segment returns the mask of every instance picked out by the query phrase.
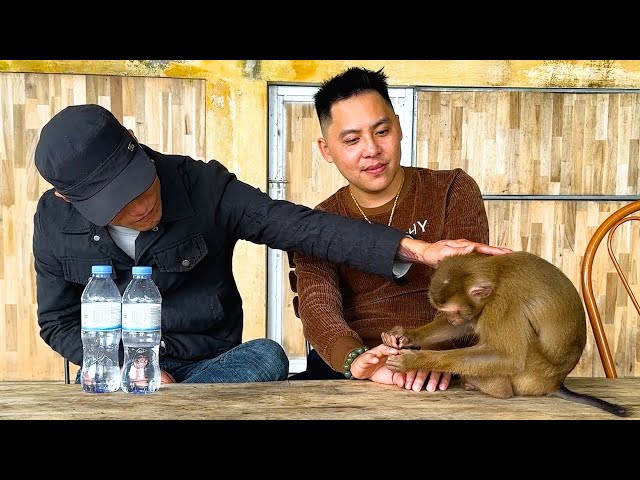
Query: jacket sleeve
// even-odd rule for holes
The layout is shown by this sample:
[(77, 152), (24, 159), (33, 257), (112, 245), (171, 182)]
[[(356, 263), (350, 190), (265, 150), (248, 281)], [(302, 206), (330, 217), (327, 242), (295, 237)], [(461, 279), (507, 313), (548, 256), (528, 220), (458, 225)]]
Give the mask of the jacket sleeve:
[(242, 239), (286, 251), (292, 251), (342, 264), (395, 281), (392, 269), (396, 252), (401, 239), (405, 236), (404, 232), (379, 224), (370, 224), (363, 220), (356, 220), (303, 206), (284, 200), (274, 200), (260, 190), (238, 180), (215, 160), (206, 164), (218, 169), (215, 175), (227, 178), (220, 192), (212, 192), (215, 196), (213, 204), (217, 206), (215, 213), (219, 222)]
[(305, 337), (312, 345), (324, 361), (337, 371), (342, 372), (342, 366), (347, 355), (350, 351), (363, 345), (363, 341), (355, 331), (351, 329), (344, 318), (342, 295), (339, 284), (339, 277), (336, 265), (324, 260), (299, 254), (294, 256), (296, 270), (298, 295), (300, 299), (299, 312)]
[(455, 177), (448, 192), (443, 235), (442, 239), (457, 239), (462, 238), (481, 243), (489, 244), (489, 229), (487, 216), (481, 192), (479, 187), (473, 178), (461, 169), (457, 169)]
[(46, 234), (43, 230), (42, 220), (37, 209), (34, 218), (33, 249), (35, 261), (37, 299), (38, 307), (37, 311), (40, 334), (44, 341), (55, 351), (76, 365), (82, 365), (82, 353), (80, 309), (80, 299), (83, 287), (65, 280), (62, 263), (52, 253), (47, 247), (48, 243)]

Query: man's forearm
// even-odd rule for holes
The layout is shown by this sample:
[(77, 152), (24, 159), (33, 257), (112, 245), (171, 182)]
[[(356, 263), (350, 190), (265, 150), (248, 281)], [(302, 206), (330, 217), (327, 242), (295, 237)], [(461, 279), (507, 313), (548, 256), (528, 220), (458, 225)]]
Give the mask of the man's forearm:
[[(416, 252), (410, 248), (410, 243), (405, 240), (412, 240), (408, 237), (401, 240), (397, 251), (395, 257), (396, 261), (415, 263), (420, 261), (420, 258)], [(422, 242), (427, 246), (426, 242)]]

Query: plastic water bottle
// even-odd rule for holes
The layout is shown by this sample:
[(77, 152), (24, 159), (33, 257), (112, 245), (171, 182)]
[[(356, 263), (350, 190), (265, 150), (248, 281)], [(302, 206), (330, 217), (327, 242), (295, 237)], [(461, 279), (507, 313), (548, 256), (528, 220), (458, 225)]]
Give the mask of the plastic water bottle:
[(92, 269), (92, 274), (81, 296), (81, 336), (83, 348), (83, 356), (81, 376), (81, 383), (84, 391), (92, 393), (106, 393), (120, 390), (119, 344), (121, 337), (121, 295), (115, 283), (111, 277), (112, 266), (94, 265)]
[(132, 268), (133, 277), (122, 296), (122, 337), (124, 349), (124, 367), (122, 371), (121, 384), (122, 390), (129, 393), (143, 394), (155, 392), (161, 387), (161, 373), (159, 363), (159, 350), (161, 338), (161, 295), (156, 285), (151, 278), (152, 268), (147, 266), (137, 266)]

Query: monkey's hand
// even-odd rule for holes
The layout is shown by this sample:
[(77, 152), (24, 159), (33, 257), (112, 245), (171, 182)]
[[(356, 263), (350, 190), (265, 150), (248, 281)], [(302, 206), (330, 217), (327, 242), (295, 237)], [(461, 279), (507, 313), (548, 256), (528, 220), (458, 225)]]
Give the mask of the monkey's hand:
[(385, 345), (399, 349), (404, 348), (415, 346), (412, 341), (410, 335), (411, 330), (405, 328), (401, 326), (396, 326), (386, 332), (383, 332), (381, 335), (382, 340)]
[(413, 350), (404, 349), (399, 351), (397, 355), (389, 355), (386, 364), (389, 370), (396, 372), (405, 372), (413, 370), (423, 370), (420, 360), (420, 355), (425, 352)]

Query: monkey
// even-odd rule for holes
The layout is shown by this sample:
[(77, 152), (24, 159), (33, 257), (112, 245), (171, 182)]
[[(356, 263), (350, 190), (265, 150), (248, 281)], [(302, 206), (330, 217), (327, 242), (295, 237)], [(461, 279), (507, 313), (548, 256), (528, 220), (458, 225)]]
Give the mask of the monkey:
[[(446, 257), (437, 265), (428, 290), (429, 300), (437, 312), (430, 323), (411, 330), (397, 326), (381, 334), (383, 344), (399, 349), (399, 353), (388, 357), (386, 364), (390, 370), (400, 372), (415, 370), (449, 372), (460, 375), (461, 387), (466, 390), (476, 390), (494, 397), (505, 398), (516, 396), (552, 396), (597, 407), (618, 416), (628, 416), (628, 409), (590, 395), (573, 392), (564, 385), (565, 379), (579, 361), (586, 344), (586, 317), (581, 297), (571, 280), (556, 266), (539, 256), (524, 250), (495, 256), (476, 253)], [(460, 348), (437, 350), (435, 346), (448, 341), (456, 341)]]

